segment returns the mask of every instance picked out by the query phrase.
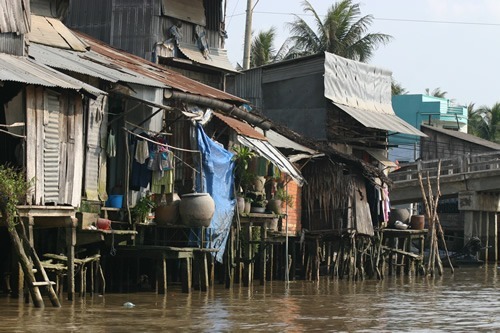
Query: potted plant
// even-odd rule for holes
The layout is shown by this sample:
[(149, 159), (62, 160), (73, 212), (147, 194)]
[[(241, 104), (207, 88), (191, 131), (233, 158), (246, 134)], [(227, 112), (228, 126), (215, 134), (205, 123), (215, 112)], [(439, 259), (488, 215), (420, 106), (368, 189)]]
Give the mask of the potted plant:
[(265, 198), (265, 193), (259, 192), (253, 192), (251, 191), (247, 193), (247, 197), (251, 199), (251, 212), (256, 213), (264, 213), (266, 208), (267, 202)]
[(132, 212), (136, 223), (143, 223), (147, 221), (147, 218), (150, 213), (155, 207), (156, 206), (154, 201), (147, 195), (139, 199), (135, 206), (132, 208)]
[(277, 214), (281, 214), (281, 208), (283, 203), (292, 208), (293, 206), (294, 199), (293, 195), (288, 194), (286, 190), (282, 187), (279, 187), (274, 194), (273, 198), (269, 200), (268, 207), (269, 210), (272, 211)]

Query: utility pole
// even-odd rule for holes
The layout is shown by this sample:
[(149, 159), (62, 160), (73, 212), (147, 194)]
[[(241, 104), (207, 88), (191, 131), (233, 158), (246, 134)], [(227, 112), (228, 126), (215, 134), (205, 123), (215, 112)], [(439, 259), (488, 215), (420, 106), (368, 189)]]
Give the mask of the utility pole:
[(246, 20), (245, 33), (244, 45), (243, 64), (243, 69), (249, 69), (250, 67), (250, 57), (251, 41), (252, 19), (253, 9), (253, 5), (252, 0), (247, 0)]

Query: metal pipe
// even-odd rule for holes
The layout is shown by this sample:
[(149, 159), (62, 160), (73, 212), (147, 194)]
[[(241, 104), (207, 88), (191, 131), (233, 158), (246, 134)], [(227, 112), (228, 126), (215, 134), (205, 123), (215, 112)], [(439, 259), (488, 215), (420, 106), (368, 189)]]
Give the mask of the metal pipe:
[(219, 100), (211, 98), (187, 93), (165, 89), (164, 94), (165, 99), (175, 99), (216, 109), (218, 109), (229, 115), (233, 114), (237, 117), (246, 121), (251, 124), (260, 128), (264, 130), (269, 130), (272, 126), (271, 122), (259, 116), (243, 110), (239, 108), (232, 104)]

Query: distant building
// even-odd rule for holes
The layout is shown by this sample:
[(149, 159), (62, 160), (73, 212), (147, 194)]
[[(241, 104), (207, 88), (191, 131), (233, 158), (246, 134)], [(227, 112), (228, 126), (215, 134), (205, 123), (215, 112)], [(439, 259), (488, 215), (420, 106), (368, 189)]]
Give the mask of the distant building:
[[(406, 95), (398, 95), (392, 97), (392, 105), (397, 116), (401, 118), (416, 128), (420, 128), (420, 124), (448, 130), (458, 131), (463, 133), (467, 133), (467, 123), (468, 118), (467, 107), (454, 104), (451, 100), (422, 94), (410, 94)], [(419, 138), (415, 136), (410, 136), (403, 134), (397, 134), (389, 137), (389, 142), (391, 146), (389, 150), (389, 159), (394, 161), (397, 160), (401, 162), (413, 161), (420, 157)]]

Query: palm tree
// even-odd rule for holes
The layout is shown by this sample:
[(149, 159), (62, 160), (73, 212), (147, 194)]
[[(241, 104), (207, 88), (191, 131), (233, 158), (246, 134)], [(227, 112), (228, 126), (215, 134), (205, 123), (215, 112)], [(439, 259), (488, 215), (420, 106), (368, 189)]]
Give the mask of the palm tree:
[(408, 93), (408, 91), (398, 82), (393, 78), (392, 77), (391, 88), (391, 92), (392, 96), (400, 95), (404, 95)]
[(268, 30), (260, 31), (257, 36), (253, 38), (251, 46), (250, 63), (250, 67), (257, 67), (278, 61), (284, 59), (289, 48), (289, 40), (285, 41), (281, 47), (276, 51), (274, 45), (276, 34), (276, 27), (272, 27)]
[(275, 51), (273, 46), (276, 35), (276, 31), (275, 27), (271, 27), (268, 31), (260, 31), (257, 36), (253, 38), (251, 46), (250, 57), (250, 67), (256, 67), (264, 65), (269, 63), (273, 61)]
[(361, 16), (361, 12), (358, 3), (353, 4), (351, 0), (342, 0), (334, 4), (328, 8), (327, 13), (323, 20), (319, 16), (310, 3), (307, 0), (303, 2), (304, 12), (313, 15), (317, 28), (317, 32), (312, 28), (300, 17), (296, 16), (294, 21), (289, 24), (292, 36), (290, 38), (294, 45), (287, 57), (291, 58), (310, 54), (314, 54), (325, 51), (350, 59), (365, 62), (369, 60), (372, 55), (374, 50), (381, 44), (387, 44), (392, 38), (392, 36), (380, 33), (367, 33), (368, 28), (372, 23), (373, 19), (372, 15)]
[(483, 122), (483, 118), (480, 115), (475, 108), (475, 103), (470, 102), (467, 106), (468, 118), (468, 123), (467, 130), (468, 134), (474, 135), (479, 137), (479, 129)]
[(482, 106), (474, 112), (477, 114), (476, 118), (480, 124), (477, 127), (477, 135), (482, 138), (487, 140), (496, 142), (500, 144), (500, 103), (496, 102), (491, 108), (487, 106)]
[(426, 88), (425, 91), (426, 95), (427, 95), (440, 98), (446, 98), (447, 92), (448, 91), (442, 91), (440, 87), (437, 88), (435, 88), (431, 93), (429, 88)]

